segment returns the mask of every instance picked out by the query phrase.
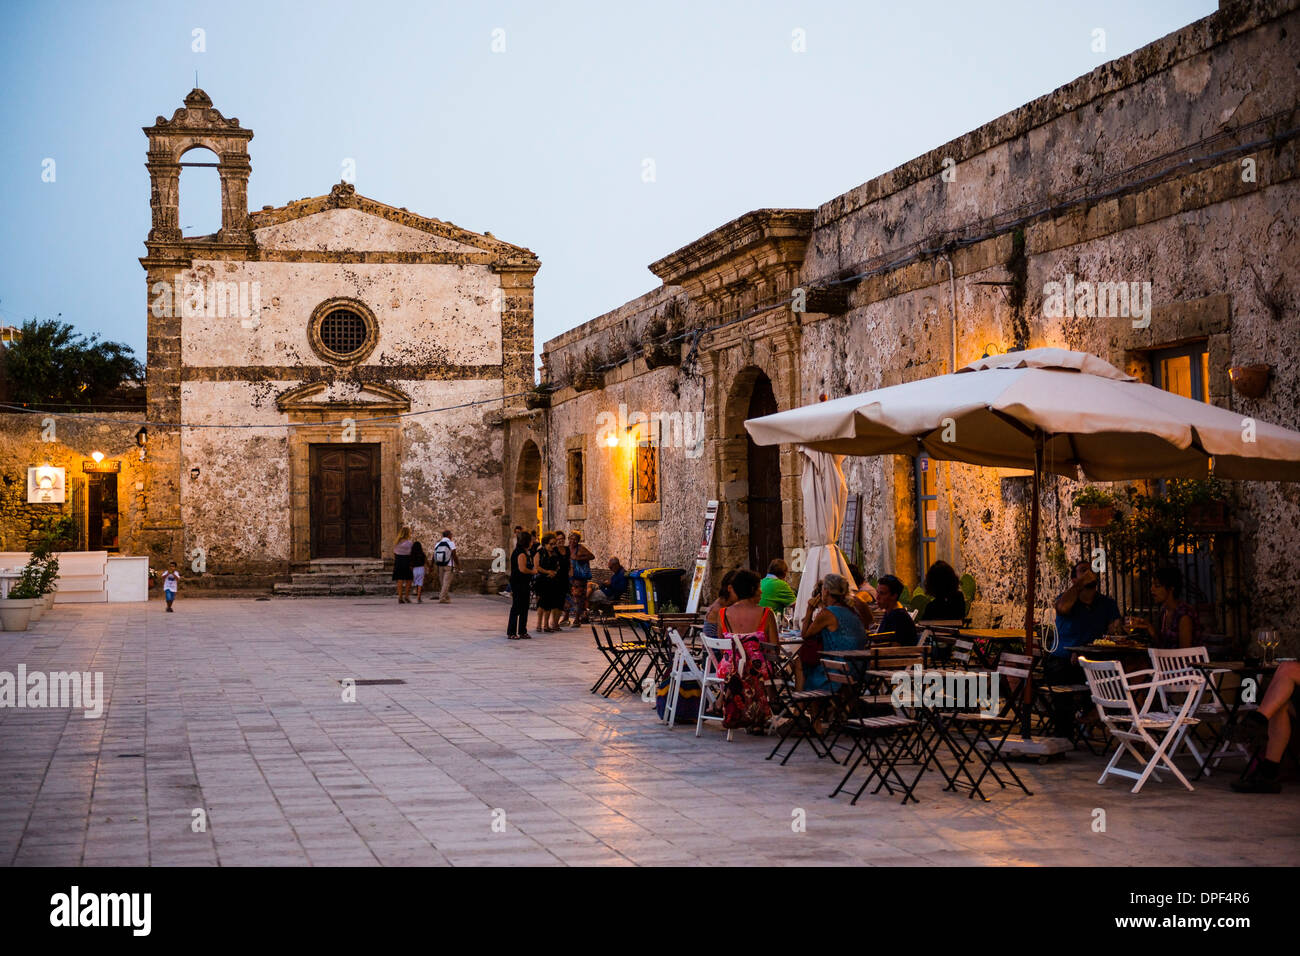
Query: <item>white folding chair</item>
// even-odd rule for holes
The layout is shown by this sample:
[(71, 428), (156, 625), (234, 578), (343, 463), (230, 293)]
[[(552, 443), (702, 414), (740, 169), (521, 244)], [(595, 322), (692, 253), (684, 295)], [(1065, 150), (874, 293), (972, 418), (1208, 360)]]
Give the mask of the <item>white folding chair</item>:
[[(1186, 673), (1200, 673), (1191, 664), (1208, 664), (1210, 660), (1208, 650), (1204, 645), (1186, 648), (1170, 649), (1149, 648), (1149, 652), (1156, 678)], [(1220, 723), (1227, 720), (1228, 714), (1221, 701), (1223, 676), (1230, 674), (1230, 670), (1219, 668), (1211, 671), (1192, 712), (1198, 719)], [(1186, 745), (1199, 764), (1203, 764), (1205, 776), (1211, 775), (1210, 764), (1217, 768), (1224, 757), (1237, 756), (1249, 759), (1250, 753), (1241, 742), (1224, 741), (1212, 755), (1203, 757), (1191, 733), (1186, 736)], [(1166, 688), (1160, 690), (1162, 708), (1169, 710)], [(1206, 693), (1211, 685), (1218, 694)], [(1257, 705), (1241, 704), (1243, 710)]]
[(668, 692), (665, 709), (665, 720), (670, 729), (674, 726), (676, 713), (681, 691), (682, 681), (688, 680), (697, 682), (703, 690), (705, 674), (687, 645), (676, 629), (670, 627), (667, 632), (673, 654)]
[[(701, 678), (701, 696), (697, 721), (696, 736), (700, 736), (704, 720), (708, 720), (722, 722), (724, 716), (706, 716), (706, 712), (712, 704), (720, 698), (724, 680), (718, 675), (723, 653), (736, 647), (731, 639), (702, 636), (701, 641), (705, 651), (704, 669)], [(732, 730), (727, 730), (727, 740), (732, 740)]]
[[(1125, 673), (1116, 661), (1096, 661), (1080, 658), (1100, 719), (1119, 744), (1098, 781), (1100, 785), (1113, 775), (1135, 780), (1131, 793), (1137, 794), (1150, 776), (1160, 780), (1157, 768), (1169, 770), (1190, 792), (1194, 788), (1171, 759), (1187, 731), (1200, 722), (1190, 715), (1204, 685), (1204, 677), (1194, 673), (1177, 675), (1158, 680), (1151, 669)], [(1152, 706), (1161, 698), (1160, 689), (1169, 688), (1182, 694), (1182, 702), (1177, 711), (1151, 710)], [(1143, 768), (1140, 773), (1136, 770), (1118, 769), (1116, 765), (1126, 753), (1132, 755)], [(1147, 693), (1140, 709), (1134, 698), (1134, 691)], [(1133, 683), (1133, 678), (1151, 677), (1147, 682)], [(1142, 749), (1150, 750), (1150, 758), (1143, 754)], [(1152, 732), (1163, 734), (1158, 741)]]

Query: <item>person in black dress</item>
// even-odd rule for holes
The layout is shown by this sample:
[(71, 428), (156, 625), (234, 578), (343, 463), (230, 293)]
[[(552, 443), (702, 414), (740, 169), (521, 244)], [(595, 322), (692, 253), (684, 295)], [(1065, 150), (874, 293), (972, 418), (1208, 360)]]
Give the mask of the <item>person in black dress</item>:
[(510, 560), (510, 584), (512, 601), (507, 630), (507, 636), (509, 640), (530, 639), (531, 635), (526, 631), (532, 580), (535, 573), (529, 554), (531, 535), (527, 532), (521, 531), (516, 535), (515, 547)]
[(544, 632), (554, 632), (564, 603), (564, 591), (559, 581), (562, 564), (562, 557), (558, 549), (555, 535), (549, 532), (542, 537), (542, 547), (537, 556), (536, 567), (539, 575), (537, 584), (539, 625)]

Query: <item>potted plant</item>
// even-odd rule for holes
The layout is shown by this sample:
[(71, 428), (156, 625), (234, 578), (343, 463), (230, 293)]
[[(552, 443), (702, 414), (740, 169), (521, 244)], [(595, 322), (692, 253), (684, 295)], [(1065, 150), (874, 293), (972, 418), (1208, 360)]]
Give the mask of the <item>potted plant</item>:
[(34, 607), (39, 601), (39, 567), (29, 560), (19, 579), (10, 589), (7, 600), (0, 601), (0, 621), (5, 631), (25, 631), (31, 622)]
[[(52, 549), (59, 539), (58, 535), (52, 532), (47, 532), (38, 541), (31, 554), (30, 563), (35, 563), (39, 568), (39, 576), (37, 584), (44, 610), (52, 610), (59, 572), (59, 562)], [(38, 615), (33, 619), (39, 619)]]
[(604, 381), (603, 367), (604, 363), (603, 351), (598, 345), (586, 351), (573, 376), (573, 386), (577, 392), (581, 392), (603, 387)]
[(1173, 479), (1167, 483), (1167, 498), (1182, 514), (1188, 528), (1194, 530), (1226, 530), (1228, 526), (1228, 505), (1226, 488), (1213, 476), (1203, 479)]
[(534, 387), (534, 389), (525, 395), (525, 406), (529, 409), (546, 409), (551, 407), (551, 394), (554, 389), (550, 382), (542, 382)]
[(1115, 516), (1115, 499), (1113, 495), (1089, 484), (1074, 495), (1072, 501), (1074, 508), (1079, 511), (1081, 528), (1102, 528), (1111, 524)]
[(681, 343), (672, 338), (672, 331), (666, 318), (660, 314), (648, 319), (643, 331), (645, 344), (643, 354), (648, 369), (681, 365)]

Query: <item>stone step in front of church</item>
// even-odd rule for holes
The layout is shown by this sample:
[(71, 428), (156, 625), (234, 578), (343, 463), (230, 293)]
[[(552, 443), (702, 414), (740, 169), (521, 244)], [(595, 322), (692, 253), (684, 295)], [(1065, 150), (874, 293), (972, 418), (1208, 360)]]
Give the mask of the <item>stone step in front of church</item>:
[(395, 594), (396, 586), (383, 560), (367, 558), (339, 558), (335, 559), (319, 559), (294, 566), (289, 583), (276, 583), (272, 591), (276, 596), (295, 597), (383, 595)]

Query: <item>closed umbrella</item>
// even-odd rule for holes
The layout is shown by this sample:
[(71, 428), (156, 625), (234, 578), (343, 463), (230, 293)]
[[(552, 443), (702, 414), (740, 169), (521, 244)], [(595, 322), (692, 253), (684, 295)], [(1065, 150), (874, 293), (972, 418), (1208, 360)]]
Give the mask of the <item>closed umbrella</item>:
[(795, 603), (796, 618), (801, 622), (814, 586), (826, 574), (834, 573), (842, 575), (855, 584), (846, 559), (837, 544), (844, 523), (848, 492), (841, 465), (843, 456), (800, 447), (804, 459), (801, 483), (806, 548), (805, 563)]
[(993, 466), (1033, 469), (1030, 533), (1027, 551), (1026, 640), (1032, 654), (1037, 567), (1041, 475), (1045, 468), (1063, 476), (1105, 480), (1204, 476), (1212, 463), (1213, 473), (1221, 478), (1300, 481), (1300, 433), (1245, 417), (1235, 412), (1179, 396), (1140, 382), (1094, 355), (1054, 348), (1040, 348), (980, 359), (954, 373), (897, 385), (746, 421), (746, 427), (756, 444), (790, 443), (839, 455), (928, 454), (933, 458)]

